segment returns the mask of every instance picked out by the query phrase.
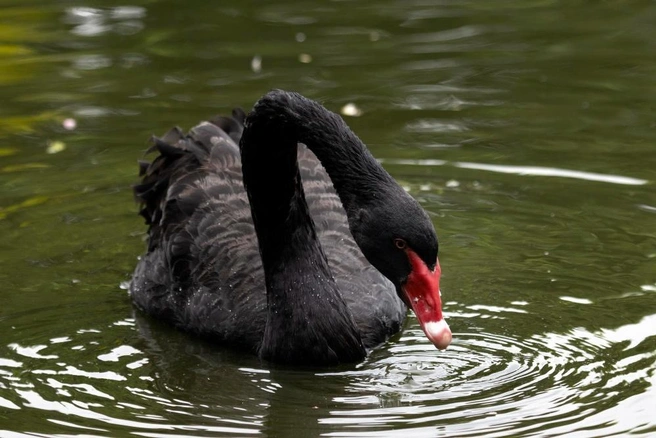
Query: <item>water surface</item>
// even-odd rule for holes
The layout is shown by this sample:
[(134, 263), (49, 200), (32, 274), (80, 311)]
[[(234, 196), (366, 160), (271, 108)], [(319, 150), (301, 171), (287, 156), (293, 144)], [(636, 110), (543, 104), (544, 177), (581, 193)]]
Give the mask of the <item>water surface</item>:
[[(364, 2), (340, 1), (213, 4), (200, 1), (37, 1), (0, 0), (0, 414), (0, 436), (298, 436), (569, 436), (592, 437), (656, 433), (656, 115), (655, 3), (647, 2), (428, 0)], [(191, 338), (134, 312), (121, 284), (127, 281), (144, 244), (144, 229), (129, 191), (149, 136), (177, 125), (187, 128), (210, 115), (248, 106), (272, 87), (297, 90), (337, 111), (351, 102), (357, 110), (345, 119), (390, 172), (431, 214), (439, 234), (446, 315), (454, 333), (453, 345), (440, 353), (427, 342), (413, 316), (404, 330), (358, 365), (322, 370), (283, 369)]]

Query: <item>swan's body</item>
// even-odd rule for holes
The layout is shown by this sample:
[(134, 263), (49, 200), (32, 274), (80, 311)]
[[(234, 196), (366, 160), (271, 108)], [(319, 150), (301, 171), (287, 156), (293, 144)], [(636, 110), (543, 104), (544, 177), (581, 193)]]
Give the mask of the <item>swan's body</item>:
[[(376, 264), (380, 255), (370, 239), (384, 235), (386, 230), (366, 230), (374, 225), (365, 207), (382, 195), (400, 203), (401, 213), (421, 211), (424, 223), (428, 219), (415, 202), (401, 190), (363, 147), (364, 165), (346, 154), (334, 162), (324, 157), (323, 167), (313, 152), (296, 141), (304, 141), (322, 157), (332, 153), (330, 142), (354, 142), (341, 127), (328, 126), (326, 132), (337, 131), (337, 136), (325, 134), (317, 111), (331, 114), (328, 124), (339, 124), (341, 119), (313, 102), (291, 93), (272, 92), (260, 101), (244, 125), (243, 113), (201, 124), (185, 136), (176, 128), (154, 143), (160, 154), (151, 164), (142, 164), (143, 182), (134, 189), (144, 206), (142, 213), (150, 226), (148, 251), (139, 261), (129, 290), (136, 306), (185, 330), (219, 342), (242, 348), (276, 362), (326, 364), (361, 360), (366, 352), (400, 329), (407, 309), (400, 297), (396, 286), (367, 261), (360, 246)], [(326, 172), (339, 172), (355, 165), (360, 175), (330, 178)], [(405, 257), (413, 275), (422, 248)], [(436, 260), (437, 246), (430, 241), (426, 258)], [(424, 238), (427, 232), (421, 227), (411, 231), (411, 239)], [(379, 194), (361, 185), (371, 182), (384, 185)], [(315, 117), (306, 127), (290, 117)], [(437, 295), (439, 316), (430, 321), (444, 325)], [(394, 270), (384, 266), (389, 277), (394, 277)], [(396, 220), (395, 212), (382, 220)], [(429, 301), (434, 305), (437, 287)], [(440, 336), (447, 336), (440, 325)]]

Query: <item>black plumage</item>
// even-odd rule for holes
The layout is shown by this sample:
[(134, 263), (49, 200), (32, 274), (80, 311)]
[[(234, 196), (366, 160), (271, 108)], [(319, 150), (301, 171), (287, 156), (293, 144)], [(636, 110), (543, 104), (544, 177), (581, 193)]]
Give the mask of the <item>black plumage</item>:
[(140, 162), (141, 182), (133, 189), (142, 206), (140, 213), (149, 225), (148, 251), (138, 262), (130, 287), (131, 298), (139, 308), (182, 329), (216, 341), (253, 352), (275, 362), (302, 364), (330, 364), (361, 360), (368, 351), (399, 330), (407, 309), (397, 292), (411, 270), (406, 256), (393, 247), (393, 237), (402, 236), (428, 265), (435, 267), (438, 246), (432, 225), (422, 208), (387, 174), (340, 117), (296, 93), (273, 91), (262, 98), (247, 118), (242, 110), (234, 110), (232, 117), (218, 117), (197, 126), (185, 134), (176, 127), (160, 138), (153, 138), (152, 150), (160, 153), (149, 165)]

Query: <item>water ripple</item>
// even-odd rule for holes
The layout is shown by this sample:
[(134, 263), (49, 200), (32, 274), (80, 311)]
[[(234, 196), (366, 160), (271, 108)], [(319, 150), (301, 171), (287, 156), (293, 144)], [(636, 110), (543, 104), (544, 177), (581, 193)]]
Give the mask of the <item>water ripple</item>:
[[(299, 426), (289, 423), (289, 410), (302, 414), (309, 430), (329, 436), (390, 436), (410, 433), (414, 436), (495, 436), (543, 434), (555, 435), (571, 433), (562, 426), (575, 424), (595, 431), (596, 436), (633, 431), (646, 417), (645, 406), (636, 407), (637, 399), (645, 403), (655, 396), (655, 313), (634, 323), (592, 331), (582, 327), (536, 334), (525, 338), (475, 329), (454, 334), (453, 346), (441, 353), (428, 343), (414, 318), (401, 337), (373, 353), (363, 364), (345, 369), (325, 372), (268, 368), (255, 359), (194, 341), (183, 335), (153, 329), (148, 321), (128, 318), (108, 323), (104, 329), (79, 329), (73, 334), (52, 337), (49, 344), (20, 345), (13, 343), (0, 360), (0, 409), (42, 411), (50, 422), (70, 430), (87, 429), (109, 436), (126, 430), (141, 436), (173, 436), (177, 434), (246, 435), (292, 430)], [(451, 321), (482, 320), (493, 317), (506, 321), (506, 315), (527, 314), (525, 302), (516, 302), (508, 306), (462, 305), (449, 301)], [(108, 346), (102, 340), (106, 335), (123, 337), (137, 331), (139, 338), (127, 343)], [(607, 422), (608, 410), (616, 410), (610, 417), (623, 421)]]
[[(441, 166), (449, 164), (458, 168), (487, 171), (501, 173), (513, 174), (523, 176), (542, 176), (568, 178), (624, 185), (644, 185), (650, 182), (647, 180), (617, 175), (596, 173), (574, 170), (535, 166), (495, 165), (491, 164), (467, 162), (449, 162), (444, 160), (432, 159), (379, 159), (383, 163), (402, 165), (423, 166)], [(432, 131), (439, 132), (465, 129), (459, 125), (453, 124), (442, 124), (438, 122), (423, 122), (412, 126), (408, 129), (416, 131)]]
[[(486, 436), (496, 436), (544, 433), (553, 429), (560, 430), (560, 424), (576, 424), (592, 414), (605, 411), (601, 401), (617, 398), (618, 393), (629, 385), (639, 387), (644, 399), (656, 395), (653, 383), (654, 378), (644, 370), (654, 366), (655, 353), (635, 352), (623, 362), (613, 363), (613, 353), (619, 345), (629, 342), (629, 350), (656, 339), (648, 328), (656, 325), (656, 314), (634, 324), (593, 332), (580, 327), (564, 333), (547, 333), (520, 340), (507, 336), (488, 333), (455, 333), (453, 346), (443, 353), (436, 354), (431, 346), (422, 341), (423, 334), (417, 329), (408, 330), (401, 343), (390, 348), (391, 356), (364, 365), (362, 369), (348, 374), (352, 379), (349, 390), (356, 395), (335, 398), (344, 407), (332, 411), (330, 416), (321, 419), (322, 423), (338, 425), (345, 431), (331, 433), (330, 436), (389, 436), (389, 425), (411, 429), (413, 436), (479, 436), (484, 430)], [(597, 415), (597, 423), (593, 424), (597, 437), (617, 428)], [(626, 372), (639, 361), (641, 365), (635, 373)], [(441, 427), (422, 427), (428, 424), (439, 424)], [(650, 378), (652, 384), (644, 384)]]

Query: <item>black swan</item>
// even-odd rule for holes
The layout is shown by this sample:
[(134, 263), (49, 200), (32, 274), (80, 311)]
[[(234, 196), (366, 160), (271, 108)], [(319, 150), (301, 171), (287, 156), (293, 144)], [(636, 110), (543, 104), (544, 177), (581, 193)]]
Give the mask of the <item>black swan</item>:
[(363, 360), (369, 350), (400, 330), (408, 305), (414, 310), (428, 339), (439, 349), (447, 348), (452, 336), (442, 314), (439, 284), (438, 244), (434, 228), (425, 210), (398, 185), (339, 116), (300, 94), (276, 90), (262, 96), (248, 116), (236, 109), (231, 117), (219, 117), (201, 124), (185, 135), (176, 127), (161, 138), (153, 138), (153, 148), (160, 153), (151, 163), (140, 162), (142, 181), (134, 189), (148, 226), (148, 252), (140, 258), (129, 287), (135, 305), (149, 314), (202, 337), (247, 350), (271, 362), (301, 365), (329, 365)]

